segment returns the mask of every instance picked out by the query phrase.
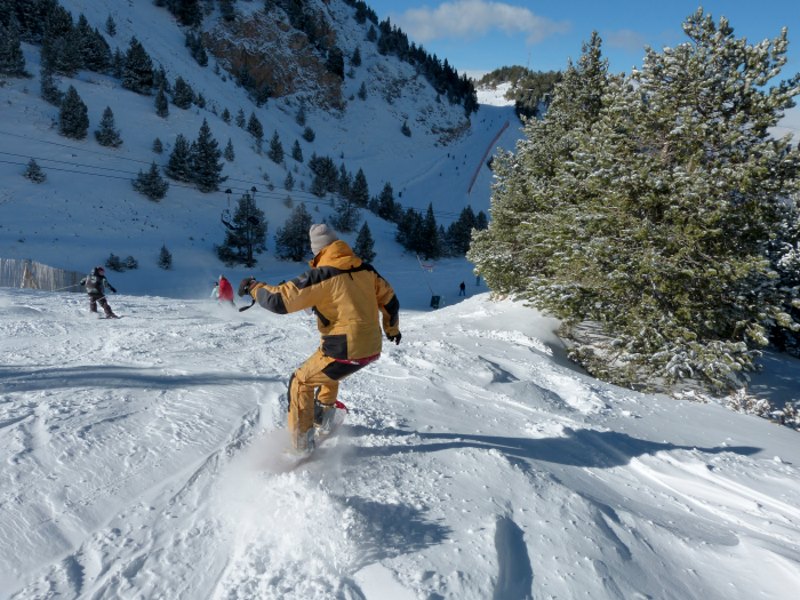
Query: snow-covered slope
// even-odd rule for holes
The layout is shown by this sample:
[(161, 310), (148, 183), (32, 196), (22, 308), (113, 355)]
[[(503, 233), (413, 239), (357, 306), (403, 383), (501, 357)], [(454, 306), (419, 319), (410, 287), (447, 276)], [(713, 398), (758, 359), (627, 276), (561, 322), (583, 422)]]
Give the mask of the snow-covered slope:
[[(381, 360), (343, 382), (341, 398), (352, 408), (339, 436), (320, 448), (314, 460), (288, 473), (277, 472), (275, 454), (283, 444), (284, 406), (280, 403), (288, 375), (317, 345), (312, 315), (276, 316), (257, 307), (241, 314), (203, 301), (120, 295), (111, 299), (121, 321), (90, 318), (82, 296), (0, 289), (0, 540), (0, 597), (17, 600), (42, 598), (305, 599), (360, 598), (364, 600), (526, 598), (792, 599), (800, 585), (800, 450), (796, 432), (710, 404), (696, 404), (634, 393), (600, 383), (570, 368), (552, 331), (555, 322), (510, 302), (493, 303), (483, 293), (433, 313), (403, 312), (403, 343), (385, 347)], [(415, 282), (393, 274), (400, 298)]]
[[(118, 26), (110, 44), (126, 52), (130, 38), (136, 36), (157, 66), (163, 66), (171, 82), (179, 75), (206, 99), (206, 107), (183, 110), (171, 105), (168, 119), (157, 117), (152, 98), (124, 90), (117, 79), (83, 71), (74, 78), (59, 78), (62, 90), (73, 84), (89, 109), (89, 136), (80, 142), (57, 135), (58, 109), (41, 100), (39, 93), (40, 47), (22, 44), (31, 79), (7, 79), (0, 88), (0, 179), (0, 258), (30, 259), (59, 268), (82, 272), (114, 255), (138, 259), (139, 269), (116, 276), (115, 285), (128, 292), (193, 297), (203, 294), (222, 269), (236, 279), (246, 271), (223, 269), (214, 252), (214, 245), (223, 243), (225, 232), (219, 215), (254, 187), (257, 206), (267, 213), (269, 250), (259, 257), (259, 271), (277, 274), (298, 269), (273, 259), (274, 235), (297, 204), (304, 201), (315, 220), (324, 220), (331, 212), (331, 198), (321, 199), (307, 191), (312, 180), (306, 164), (313, 154), (330, 157), (353, 174), (363, 168), (373, 197), (389, 182), (399, 203), (423, 211), (432, 202), (438, 223), (447, 227), (468, 203), (476, 211), (488, 212), (491, 175), (485, 158), (499, 146), (511, 148), (522, 132), (511, 107), (486, 106), (466, 121), (461, 107), (437, 100), (435, 92), (410, 65), (377, 53), (376, 45), (365, 40), (366, 27), (355, 22), (352, 8), (337, 0), (322, 4), (339, 31), (338, 42), (347, 56), (358, 45), (363, 61), (343, 83), (344, 111), (329, 111), (306, 105), (306, 124), (317, 134), (313, 143), (306, 142), (295, 119), (302, 94), (271, 100), (259, 109), (211, 57), (208, 68), (199, 67), (184, 44), (184, 32), (166, 10), (148, 2), (111, 2), (107, 0), (61, 0), (76, 18), (81, 13), (101, 32), (110, 14)], [(192, 186), (172, 181), (167, 197), (157, 204), (132, 190), (131, 180), (154, 161), (164, 167), (179, 133), (194, 141), (205, 118), (222, 149), (230, 138), (237, 157), (222, 171), (228, 178), (218, 192), (203, 194)], [(391, 260), (403, 251), (394, 241), (395, 228), (364, 211), (379, 252), (378, 262)], [(111, 107), (124, 144), (116, 149), (101, 147), (92, 135), (106, 106)], [(234, 117), (239, 110), (258, 117), (264, 128), (264, 154), (257, 153), (251, 134), (220, 117), (226, 108)], [(265, 154), (274, 131), (280, 137), (286, 156), (284, 164), (274, 164)], [(37, 185), (21, 176), (29, 159), (34, 157), (48, 179)], [(155, 266), (162, 244), (173, 254), (173, 270), (167, 275)], [(290, 157), (290, 150), (298, 140), (305, 158), (301, 164)], [(237, 2), (240, 11), (260, 10), (262, 3)], [(297, 182), (292, 192), (282, 188), (289, 172)], [(164, 143), (164, 154), (152, 152), (156, 137)], [(356, 93), (364, 82), (368, 96), (362, 101)], [(411, 130), (410, 138), (400, 132), (406, 120)], [(213, 14), (205, 20), (209, 28), (215, 23)], [(458, 135), (445, 135), (446, 130), (458, 130)]]
[[(257, 112), (268, 138), (277, 130), (286, 151), (301, 134), (295, 97), (254, 108), (241, 89), (190, 59), (180, 28), (150, 1), (61, 0), (100, 29), (111, 13), (121, 49), (134, 34), (172, 77), (180, 74), (209, 101), (208, 110), (171, 108), (167, 121), (155, 116), (152, 99), (123, 90), (115, 79), (84, 72), (69, 80), (89, 107), (90, 135), (80, 143), (57, 135), (57, 110), (39, 99), (39, 48), (24, 46), (30, 79), (13, 79), (0, 86), (0, 258), (27, 258), (82, 273), (113, 254), (138, 258), (140, 269), (108, 275), (120, 293), (109, 300), (121, 321), (92, 319), (83, 295), (0, 288), (0, 599), (173, 599), (338, 598), (363, 600), (577, 598), (793, 598), (800, 585), (799, 449), (796, 432), (719, 407), (633, 393), (600, 383), (570, 366), (553, 332), (557, 324), (520, 305), (491, 302), (464, 259), (439, 260), (429, 273), (394, 243), (394, 226), (364, 213), (376, 240), (376, 267), (395, 286), (402, 306), (403, 343), (385, 347), (382, 359), (343, 383), (342, 398), (352, 409), (344, 428), (311, 462), (289, 473), (278, 473), (273, 458), (284, 442), (282, 396), (289, 374), (317, 345), (313, 316), (227, 311), (212, 305), (207, 295), (220, 271), (235, 283), (247, 273), (272, 283), (295, 276), (305, 265), (274, 260), (271, 247), (255, 269), (224, 268), (212, 248), (224, 238), (219, 213), (255, 185), (257, 204), (268, 214), (270, 240), (290, 212), (281, 185), (288, 171), (308, 185), (304, 165), (277, 165), (254, 151), (250, 135), (210, 111)], [(313, 147), (301, 139), (304, 155), (328, 155), (366, 173), (373, 195), (389, 180), (402, 205), (425, 209), (430, 201), (445, 226), (467, 204), (487, 210), (491, 175), (484, 162), (494, 146), (512, 147), (520, 132), (512, 108), (489, 98), (461, 135), (445, 142), (432, 130), (459, 122), (408, 69), (360, 45), (365, 65), (345, 81), (347, 108), (340, 114), (308, 109), (308, 123), (318, 135)], [(131, 190), (130, 180), (153, 161), (167, 162), (150, 150), (156, 136), (169, 148), (179, 133), (194, 140), (204, 117), (222, 146), (231, 138), (237, 158), (224, 168), (232, 194), (207, 194), (173, 183), (166, 199), (155, 204)], [(778, 401), (797, 399), (798, 362), (770, 356), (767, 369), (750, 389)], [(124, 142), (116, 151), (100, 147), (91, 136), (106, 105), (112, 108)], [(296, 188), (292, 202), (305, 201), (316, 221), (328, 216), (331, 203)], [(39, 186), (22, 177), (23, 165), (33, 156), (48, 176)], [(387, 105), (380, 83), (397, 77), (410, 83)], [(174, 254), (172, 271), (155, 266), (162, 244)], [(367, 100), (351, 99), (363, 79), (370, 83)], [(428, 311), (431, 295), (443, 296), (445, 308)], [(333, 16), (345, 13), (344, 3), (329, 1)], [(467, 283), (468, 298), (455, 297), (460, 281)], [(399, 132), (405, 119), (413, 130), (410, 139)], [(415, 119), (429, 106), (427, 127)]]

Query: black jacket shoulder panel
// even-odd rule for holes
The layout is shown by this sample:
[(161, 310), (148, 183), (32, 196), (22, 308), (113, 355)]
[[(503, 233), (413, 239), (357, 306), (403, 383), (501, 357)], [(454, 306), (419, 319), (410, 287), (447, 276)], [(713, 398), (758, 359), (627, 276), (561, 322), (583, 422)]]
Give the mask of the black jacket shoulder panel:
[(266, 309), (278, 314), (288, 314), (282, 295), (278, 293), (272, 293), (263, 288), (258, 288), (256, 291), (256, 299), (259, 305)]

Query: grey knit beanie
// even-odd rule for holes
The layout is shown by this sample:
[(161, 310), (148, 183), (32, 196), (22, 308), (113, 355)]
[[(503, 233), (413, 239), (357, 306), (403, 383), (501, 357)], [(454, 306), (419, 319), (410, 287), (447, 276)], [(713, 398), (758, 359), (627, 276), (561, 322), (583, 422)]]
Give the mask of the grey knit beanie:
[(314, 255), (315, 256), (326, 246), (339, 239), (336, 235), (335, 231), (327, 225), (323, 223), (324, 224), (312, 224), (309, 231), (309, 235), (311, 248)]

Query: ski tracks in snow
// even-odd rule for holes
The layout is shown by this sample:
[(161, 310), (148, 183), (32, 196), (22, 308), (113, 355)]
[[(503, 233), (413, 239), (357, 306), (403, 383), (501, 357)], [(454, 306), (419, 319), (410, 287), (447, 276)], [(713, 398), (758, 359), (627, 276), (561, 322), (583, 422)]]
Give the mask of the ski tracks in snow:
[[(202, 305), (151, 298), (119, 302), (128, 318), (114, 323), (79, 317), (70, 300), (54, 312), (33, 293), (23, 316), (0, 321), (11, 361), (0, 372), (0, 445), (11, 468), (0, 471), (0, 508), (3, 537), (0, 581), (11, 585), (13, 599), (76, 598), (348, 599), (371, 600), (416, 598), (521, 600), (536, 597), (569, 597), (574, 590), (595, 590), (597, 598), (720, 598), (716, 583), (725, 576), (734, 592), (752, 590), (747, 566), (757, 561), (771, 580), (761, 583), (767, 597), (778, 598), (787, 585), (797, 587), (798, 533), (791, 511), (798, 488), (782, 489), (796, 467), (771, 460), (759, 476), (748, 447), (704, 447), (653, 440), (636, 429), (659, 410), (651, 398), (599, 384), (565, 365), (553, 364), (553, 343), (528, 334), (496, 305), (472, 300), (469, 326), (448, 322), (449, 308), (405, 319), (401, 346), (386, 345), (382, 359), (344, 381), (341, 398), (352, 410), (336, 436), (320, 448), (313, 459), (289, 472), (278, 472), (270, 458), (285, 445), (285, 387), (288, 376), (317, 343), (307, 315), (227, 314)], [(52, 344), (33, 343), (19, 333), (50, 331)]]
[[(0, 511), (3, 515), (2, 588), (17, 579), (15, 598), (43, 598), (59, 595), (78, 598), (173, 597), (203, 597), (225, 566), (228, 556), (222, 517), (208, 501), (217, 490), (219, 474), (262, 428), (274, 426), (272, 410), (262, 411), (283, 389), (283, 382), (270, 368), (255, 371), (249, 359), (237, 362), (237, 348), (230, 329), (257, 327), (247, 322), (230, 323), (193, 306), (187, 319), (167, 301), (147, 308), (156, 311), (145, 315), (134, 302), (126, 309), (127, 319), (112, 324), (69, 309), (53, 310), (43, 296), (31, 295), (31, 305), (18, 320), (4, 322), (8, 364), (0, 374), (3, 392), (0, 404), (0, 444), (16, 469), (1, 476)], [(163, 584), (182, 572), (183, 589), (163, 590)], [(31, 571), (44, 561), (51, 565), (38, 573)], [(77, 297), (66, 295), (65, 306), (70, 307)], [(208, 361), (197, 360), (197, 345)]]

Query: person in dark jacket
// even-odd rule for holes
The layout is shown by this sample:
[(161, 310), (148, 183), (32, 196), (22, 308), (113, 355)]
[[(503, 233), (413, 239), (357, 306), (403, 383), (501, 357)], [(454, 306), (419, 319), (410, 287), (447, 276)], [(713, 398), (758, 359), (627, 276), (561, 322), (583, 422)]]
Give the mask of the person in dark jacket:
[[(248, 295), (263, 308), (279, 314), (286, 314), (310, 308), (317, 317), (317, 326), (321, 336), (321, 344), (313, 355), (292, 374), (289, 383), (289, 406), (288, 427), (293, 448), (299, 453), (313, 451), (315, 420), (323, 431), (333, 417), (340, 381), (380, 357), (382, 346), (382, 329), (388, 339), (398, 345), (401, 339), (399, 324), (399, 302), (391, 285), (370, 265), (354, 254), (348, 244), (338, 238), (333, 230), (324, 224), (313, 224), (309, 233), (314, 258), (310, 262), (310, 269), (294, 279), (275, 286), (260, 282), (251, 277), (243, 279), (238, 290), (239, 297)], [(315, 401), (319, 408), (315, 419)]]
[(117, 294), (117, 290), (113, 287), (105, 276), (105, 272), (103, 266), (97, 266), (85, 277), (80, 281), (80, 285), (84, 286), (89, 297), (90, 303), (90, 312), (97, 313), (97, 305), (100, 304), (104, 311), (106, 318), (119, 318), (113, 312), (106, 299), (105, 290), (108, 289)]

